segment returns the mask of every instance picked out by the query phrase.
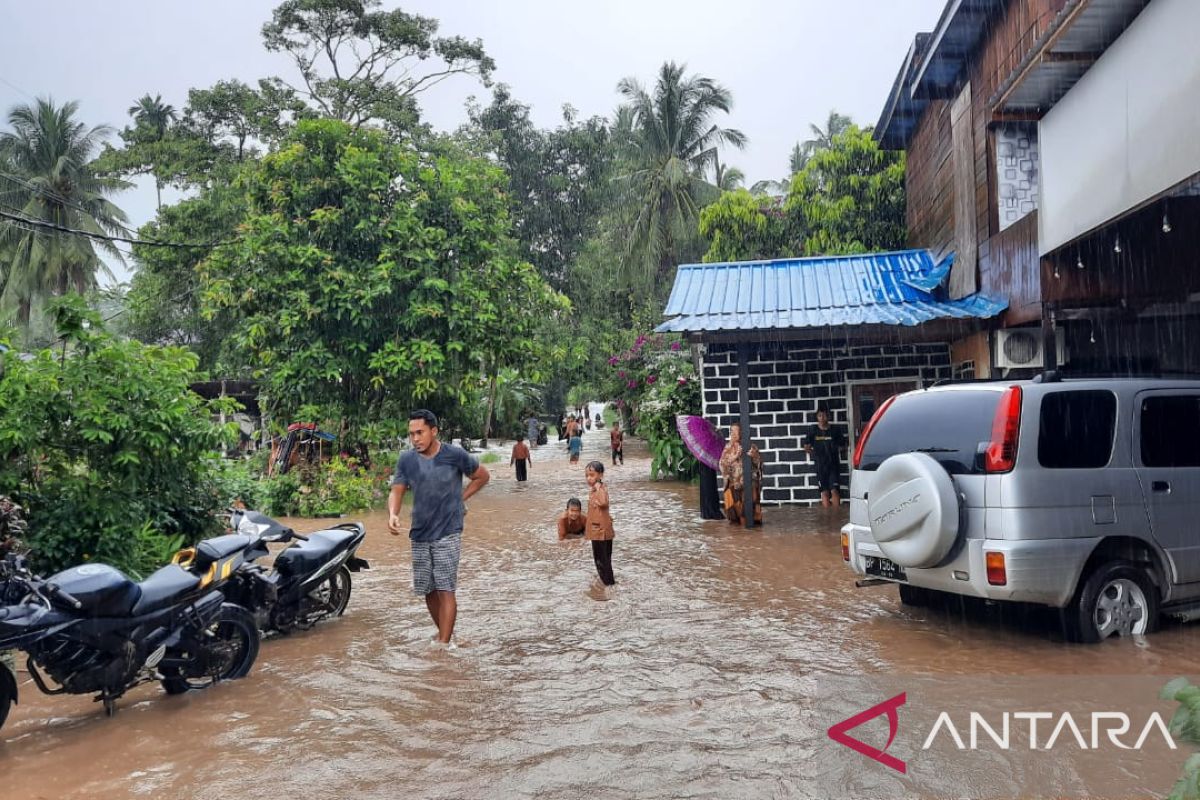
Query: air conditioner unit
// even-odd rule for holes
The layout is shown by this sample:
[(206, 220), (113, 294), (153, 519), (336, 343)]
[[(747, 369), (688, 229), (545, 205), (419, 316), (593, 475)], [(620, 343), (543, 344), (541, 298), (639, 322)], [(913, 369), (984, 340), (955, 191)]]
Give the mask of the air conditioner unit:
[[(1045, 363), (1043, 348), (1044, 338), (1041, 328), (1015, 328), (995, 331), (994, 366), (999, 369), (1024, 368), (1042, 368)], [(1062, 366), (1067, 360), (1063, 329), (1057, 329), (1055, 333), (1057, 364)]]

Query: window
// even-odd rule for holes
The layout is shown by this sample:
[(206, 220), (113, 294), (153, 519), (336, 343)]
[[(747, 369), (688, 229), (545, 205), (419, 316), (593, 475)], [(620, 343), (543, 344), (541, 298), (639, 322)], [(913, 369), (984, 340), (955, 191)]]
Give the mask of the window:
[(1039, 425), (1038, 458), (1042, 467), (1054, 469), (1097, 469), (1107, 465), (1111, 457), (1116, 417), (1116, 398), (1112, 392), (1100, 390), (1058, 391), (1047, 395), (1042, 399)]
[(1151, 396), (1143, 400), (1141, 411), (1141, 462), (1148, 467), (1200, 467), (1200, 396), (1192, 395)]
[(976, 463), (976, 455), (988, 441), (1001, 392), (993, 390), (954, 389), (910, 394), (898, 398), (878, 421), (864, 447), (860, 470), (875, 470), (887, 458), (897, 453), (926, 452), (952, 474), (982, 473), (981, 465)]

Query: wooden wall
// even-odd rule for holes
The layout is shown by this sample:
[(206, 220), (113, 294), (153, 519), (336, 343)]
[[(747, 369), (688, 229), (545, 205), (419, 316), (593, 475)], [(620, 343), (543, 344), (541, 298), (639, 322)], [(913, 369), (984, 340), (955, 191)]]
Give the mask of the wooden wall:
[[(966, 70), (971, 86), (971, 120), (973, 139), (974, 203), (961, 203), (962, 213), (973, 213), (977, 258), (958, 258), (959, 263), (978, 266), (980, 290), (1010, 295), (1013, 304), (1004, 324), (1015, 324), (1018, 319), (1040, 318), (1038, 283), (1039, 267), (1036, 244), (1036, 216), (1023, 220), (994, 242), (999, 233), (995, 170), (995, 151), (992, 133), (993, 114), (989, 102), (1069, 0), (1011, 0), (1004, 12), (989, 25), (986, 37)], [(971, 229), (971, 225), (958, 225), (955, 218), (953, 141), (949, 99), (931, 101), (918, 124), (908, 148), (906, 187), (908, 200), (907, 215), (910, 247), (926, 247), (938, 255), (955, 248), (955, 230)]]

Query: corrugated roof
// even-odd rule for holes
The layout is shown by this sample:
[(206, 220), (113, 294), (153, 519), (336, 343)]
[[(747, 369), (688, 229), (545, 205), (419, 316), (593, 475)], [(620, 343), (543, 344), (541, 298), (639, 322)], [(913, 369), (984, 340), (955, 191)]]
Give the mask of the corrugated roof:
[(946, 300), (933, 279), (944, 279), (946, 263), (936, 262), (926, 249), (885, 253), (748, 262), (681, 265), (663, 316), (673, 317), (656, 329), (662, 332), (754, 330), (872, 324), (911, 326), (938, 319), (989, 318), (1007, 309), (1008, 301), (977, 294), (958, 300)]

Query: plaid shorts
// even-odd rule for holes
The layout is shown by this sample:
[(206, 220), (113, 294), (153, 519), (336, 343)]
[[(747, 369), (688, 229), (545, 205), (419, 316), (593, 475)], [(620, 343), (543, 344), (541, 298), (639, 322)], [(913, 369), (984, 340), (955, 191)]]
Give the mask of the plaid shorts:
[(412, 542), (412, 568), (414, 593), (421, 596), (427, 595), (435, 590), (455, 592), (457, 583), (457, 575), (461, 551), (461, 530), (431, 542)]

